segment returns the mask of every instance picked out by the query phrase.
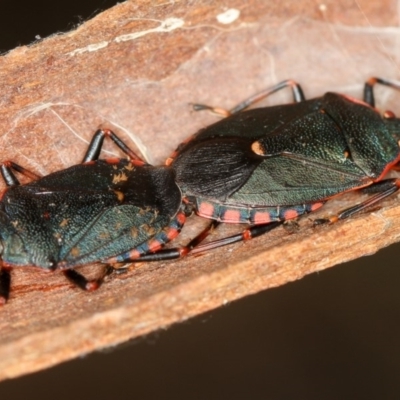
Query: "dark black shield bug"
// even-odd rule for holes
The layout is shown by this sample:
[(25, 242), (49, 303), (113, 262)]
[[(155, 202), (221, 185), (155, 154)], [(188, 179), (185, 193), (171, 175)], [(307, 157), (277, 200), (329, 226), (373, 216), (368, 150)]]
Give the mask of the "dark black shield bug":
[[(331, 222), (348, 217), (396, 192), (400, 185), (400, 179), (384, 179), (387, 174), (399, 161), (400, 119), (395, 118), (393, 112), (385, 112), (382, 117), (374, 107), (373, 86), (378, 83), (398, 89), (400, 85), (394, 82), (373, 77), (365, 84), (364, 101), (333, 93), (326, 93), (323, 97), (305, 100), (302, 90), (298, 84), (289, 79), (250, 98), (229, 111), (196, 104), (195, 109), (208, 109), (228, 117), (200, 131), (186, 142), (182, 143), (167, 162), (176, 172), (176, 180), (188, 202), (192, 203), (197, 215), (217, 221), (232, 223), (248, 223), (252, 226), (241, 234), (206, 245), (199, 246), (195, 251), (201, 251), (259, 235), (278, 226), (281, 222), (318, 209), (330, 198), (341, 193), (367, 187), (374, 195), (367, 200), (327, 220), (317, 220), (316, 223)], [(244, 111), (249, 106), (276, 91), (288, 86), (292, 88), (294, 103)]]
[[(184, 222), (185, 217), (181, 210), (181, 192), (175, 182), (173, 169), (166, 167), (155, 167), (145, 164), (110, 130), (99, 130), (95, 134), (82, 163), (46, 176), (40, 177), (12, 162), (2, 163), (1, 172), (8, 187), (0, 194), (0, 234), (2, 261), (0, 276), (0, 303), (4, 303), (8, 298), (10, 282), (9, 268), (35, 266), (45, 270), (62, 270), (66, 277), (85, 290), (93, 290), (98, 287), (108, 268), (100, 279), (89, 281), (73, 269), (78, 266), (99, 261), (106, 264), (134, 259), (150, 251), (155, 251), (176, 236)], [(128, 155), (128, 159), (111, 158), (98, 160), (104, 137), (109, 137)], [(32, 182), (20, 185), (12, 170), (30, 177)]]

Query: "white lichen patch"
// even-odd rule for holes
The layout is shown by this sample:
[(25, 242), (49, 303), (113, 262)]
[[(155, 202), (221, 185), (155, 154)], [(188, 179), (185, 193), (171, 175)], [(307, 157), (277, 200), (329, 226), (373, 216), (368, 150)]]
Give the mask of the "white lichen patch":
[(217, 15), (217, 21), (222, 24), (229, 24), (233, 22), (239, 18), (240, 14), (240, 10), (232, 8), (222, 13)]
[(177, 18), (168, 18), (160, 23), (161, 24), (157, 27), (142, 31), (135, 32), (128, 34), (122, 35), (115, 38), (114, 41), (118, 43), (121, 42), (132, 40), (142, 37), (150, 33), (165, 32), (169, 32), (179, 28), (184, 25), (184, 20)]
[(91, 52), (96, 51), (100, 49), (104, 48), (108, 46), (109, 42), (106, 41), (102, 41), (102, 42), (91, 44), (82, 48), (76, 49), (66, 54), (72, 56), (73, 56), (77, 54), (81, 54), (87, 52)]

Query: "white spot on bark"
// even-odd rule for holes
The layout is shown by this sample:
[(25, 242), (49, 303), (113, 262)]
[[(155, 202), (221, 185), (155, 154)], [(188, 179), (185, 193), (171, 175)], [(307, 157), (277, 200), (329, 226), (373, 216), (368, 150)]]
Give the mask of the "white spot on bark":
[(231, 8), (233, 9), (229, 9), (223, 13), (217, 15), (217, 21), (222, 24), (229, 24), (237, 20), (240, 15), (240, 10)]
[(179, 28), (184, 25), (184, 21), (179, 18), (175, 18), (168, 18), (164, 21), (161, 21), (158, 27), (146, 30), (123, 35), (117, 37), (113, 40), (117, 43), (136, 39), (144, 36), (150, 33), (163, 32), (169, 32)]
[(100, 49), (104, 48), (108, 46), (109, 42), (105, 41), (104, 41), (97, 43), (88, 45), (88, 46), (82, 48), (76, 49), (66, 54), (73, 56), (77, 54), (81, 54), (87, 52), (91, 52), (96, 51)]

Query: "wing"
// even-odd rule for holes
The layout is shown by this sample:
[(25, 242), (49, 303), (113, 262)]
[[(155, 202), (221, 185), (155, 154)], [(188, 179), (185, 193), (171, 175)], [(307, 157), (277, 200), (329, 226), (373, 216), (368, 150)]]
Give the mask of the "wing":
[(355, 172), (336, 168), (316, 161), (284, 154), (279, 156), (267, 158), (255, 169), (247, 181), (234, 193), (226, 201), (226, 205), (261, 207), (270, 206), (286, 206), (310, 203), (328, 198), (342, 192), (367, 185), (372, 182), (357, 170)]

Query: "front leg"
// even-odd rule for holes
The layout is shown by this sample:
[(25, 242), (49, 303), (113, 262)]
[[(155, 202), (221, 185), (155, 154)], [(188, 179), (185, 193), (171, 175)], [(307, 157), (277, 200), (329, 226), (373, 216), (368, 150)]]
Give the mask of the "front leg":
[(2, 266), (0, 270), (0, 306), (5, 304), (7, 301), (9, 297), (10, 289), (11, 278), (10, 273), (10, 269), (6, 267)]
[(105, 277), (111, 274), (115, 270), (111, 265), (106, 265), (102, 274), (101, 277), (95, 279), (89, 280), (84, 276), (73, 269), (68, 269), (63, 271), (65, 276), (69, 280), (74, 284), (83, 290), (90, 292), (96, 290), (100, 287), (103, 282)]

